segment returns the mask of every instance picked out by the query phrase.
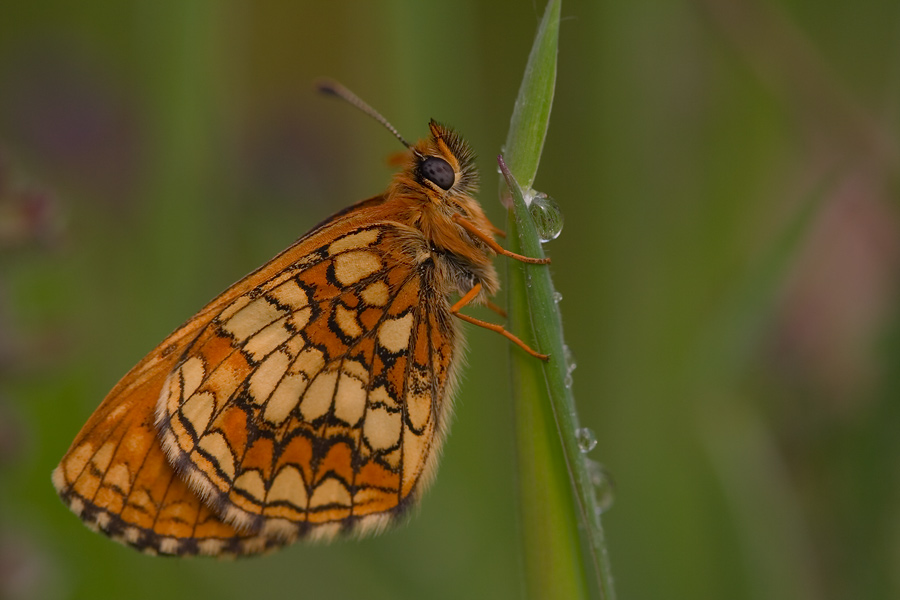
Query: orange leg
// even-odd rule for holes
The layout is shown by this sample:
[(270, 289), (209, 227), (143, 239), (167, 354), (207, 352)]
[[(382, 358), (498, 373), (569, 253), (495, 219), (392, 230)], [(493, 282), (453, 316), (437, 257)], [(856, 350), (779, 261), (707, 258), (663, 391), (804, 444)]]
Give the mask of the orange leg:
[(508, 316), (506, 311), (502, 308), (489, 300), (487, 302), (487, 307), (491, 310), (498, 314), (500, 317), (505, 318)]
[(464, 296), (451, 307), (451, 312), (459, 318), (465, 321), (492, 331), (499, 333), (517, 345), (531, 355), (545, 361), (549, 359), (549, 355), (539, 353), (532, 349), (520, 339), (508, 331), (500, 325), (483, 321), (458, 312), (464, 307), (470, 303), (478, 294), (481, 290), (481, 284), (477, 283), (473, 288), (468, 291)]
[(502, 247), (493, 239), (482, 231), (471, 222), (457, 214), (455, 214), (452, 219), (471, 234), (485, 243), (495, 252), (500, 255), (506, 256), (526, 263), (541, 264), (546, 264), (550, 263), (550, 258), (545, 258), (541, 259), (537, 258), (526, 257), (512, 252)]

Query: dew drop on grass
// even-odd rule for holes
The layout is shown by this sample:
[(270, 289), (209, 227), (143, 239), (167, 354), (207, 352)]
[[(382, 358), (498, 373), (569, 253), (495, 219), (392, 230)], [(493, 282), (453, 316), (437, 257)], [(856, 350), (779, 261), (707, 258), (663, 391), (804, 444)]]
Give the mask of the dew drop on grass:
[(603, 465), (596, 461), (590, 459), (586, 459), (585, 465), (592, 485), (594, 489), (596, 504), (596, 509), (598, 516), (604, 513), (611, 508), (614, 502), (614, 483), (608, 471)]
[(567, 367), (567, 373), (571, 374), (575, 370), (577, 366), (574, 355), (568, 345), (564, 345), (564, 354)]
[(581, 427), (576, 430), (576, 437), (579, 448), (582, 453), (589, 453), (597, 444), (596, 434), (589, 428), (585, 427)]
[(564, 221), (562, 213), (556, 201), (551, 197), (543, 193), (536, 192), (529, 206), (529, 211), (535, 223), (538, 235), (542, 242), (547, 242), (557, 238), (560, 234), (562, 230)]

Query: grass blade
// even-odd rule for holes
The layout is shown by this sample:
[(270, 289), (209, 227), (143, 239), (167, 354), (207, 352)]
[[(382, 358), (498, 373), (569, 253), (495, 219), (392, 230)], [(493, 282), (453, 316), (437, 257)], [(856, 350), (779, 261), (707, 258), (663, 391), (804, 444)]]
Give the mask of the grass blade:
[[(583, 598), (589, 590), (581, 549), (587, 548), (601, 598), (614, 598), (614, 594), (595, 492), (576, 435), (579, 427), (573, 397), (565, 382), (568, 371), (561, 322), (548, 267), (510, 261), (509, 280), (510, 326), (536, 349), (552, 356), (545, 364), (513, 347), (511, 373), (515, 396), (514, 415), (523, 550), (528, 598)], [(543, 258), (543, 250), (528, 205), (549, 121), (555, 84), (560, 0), (549, 1), (533, 46), (516, 102), (505, 147), (505, 158), (499, 159), (511, 200), (509, 245), (514, 252)]]

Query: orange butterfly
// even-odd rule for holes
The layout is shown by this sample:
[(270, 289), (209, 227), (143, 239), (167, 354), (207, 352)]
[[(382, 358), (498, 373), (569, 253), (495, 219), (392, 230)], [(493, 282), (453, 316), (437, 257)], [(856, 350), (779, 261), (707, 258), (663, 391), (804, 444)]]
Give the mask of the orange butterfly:
[[(333, 215), (275, 258), (222, 293), (153, 350), (116, 385), (81, 430), (51, 478), (62, 500), (89, 526), (141, 551), (170, 555), (249, 555), (303, 538), (329, 538), (340, 532), (360, 534), (381, 530), (414, 503), (432, 477), (447, 426), (461, 347), (453, 316), (499, 332), (538, 358), (546, 359), (501, 327), (459, 313), (469, 302), (486, 303), (500, 285), (491, 258), (496, 252), (524, 262), (549, 262), (509, 253), (494, 241), (496, 230), (472, 196), (478, 181), (471, 150), (455, 132), (431, 121), (430, 137), (410, 146), (381, 116), (341, 86), (329, 82), (321, 88), (352, 103), (384, 124), (407, 148), (404, 169), (397, 173), (386, 193), (358, 203)], [(451, 306), (447, 297), (457, 292), (462, 298)]]

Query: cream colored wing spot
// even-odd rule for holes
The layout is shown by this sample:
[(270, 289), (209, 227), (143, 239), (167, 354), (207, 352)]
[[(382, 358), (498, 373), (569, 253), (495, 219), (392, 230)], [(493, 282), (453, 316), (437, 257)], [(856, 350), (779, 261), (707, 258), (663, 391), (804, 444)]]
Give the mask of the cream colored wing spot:
[(109, 525), (111, 518), (109, 514), (105, 512), (100, 512), (97, 516), (96, 520), (97, 524), (101, 529), (105, 529)]
[(290, 322), (295, 331), (299, 331), (305, 328), (311, 318), (312, 310), (309, 306), (293, 313), (290, 318)]
[(377, 242), (379, 234), (379, 230), (375, 229), (369, 229), (343, 236), (331, 244), (328, 249), (329, 255), (334, 256), (342, 252), (349, 250), (364, 248), (372, 245)]
[(225, 543), (221, 540), (213, 538), (205, 539), (198, 542), (198, 552), (203, 555), (211, 556), (215, 556), (220, 554)]
[(383, 450), (392, 447), (399, 442), (401, 430), (401, 412), (391, 412), (381, 406), (374, 408), (370, 408), (363, 425), (363, 433), (370, 447), (374, 450)]
[(281, 305), (289, 307), (292, 311), (298, 311), (309, 305), (309, 298), (307, 292), (293, 279), (289, 279), (266, 294), (270, 296)]
[(327, 413), (331, 406), (335, 391), (335, 386), (337, 382), (338, 371), (328, 371), (319, 373), (309, 386), (304, 395), (299, 407), (301, 414), (305, 420), (311, 422)]
[(291, 357), (282, 351), (275, 351), (267, 356), (259, 365), (249, 378), (248, 387), (248, 392), (254, 403), (259, 404), (266, 402), (284, 375), (290, 365)]
[(307, 387), (309, 380), (304, 373), (285, 375), (268, 400), (263, 415), (264, 419), (276, 425), (281, 425), (290, 415), (297, 406), (300, 399)]
[(347, 308), (341, 304), (336, 305), (333, 315), (334, 321), (344, 334), (350, 338), (356, 338), (363, 334), (363, 330), (358, 321), (356, 311)]
[(180, 365), (179, 369), (183, 382), (183, 388), (182, 393), (184, 398), (190, 397), (195, 392), (202, 382), (206, 374), (205, 364), (202, 358), (197, 356), (192, 356)]
[(130, 543), (134, 544), (138, 542), (141, 536), (140, 530), (137, 527), (131, 526), (125, 529), (122, 534), (123, 539)]
[(369, 368), (360, 361), (348, 359), (343, 364), (341, 368), (345, 373), (354, 377), (364, 383), (367, 383), (369, 378)]
[(219, 314), (217, 318), (220, 322), (224, 322), (240, 310), (250, 303), (251, 299), (248, 295), (242, 295), (237, 298)]
[(309, 501), (310, 509), (330, 505), (351, 506), (351, 498), (348, 488), (340, 481), (333, 478), (326, 478), (316, 487)]
[(366, 394), (365, 383), (356, 377), (345, 372), (341, 374), (335, 396), (334, 415), (353, 428), (363, 417), (366, 405)]
[(289, 356), (298, 357), (306, 346), (306, 341), (302, 335), (296, 334), (285, 344), (285, 350)]
[(298, 354), (291, 367), (291, 372), (296, 373), (303, 373), (310, 379), (322, 370), (325, 364), (325, 359), (324, 354), (320, 349), (313, 347), (306, 347)]
[(259, 471), (255, 469), (251, 469), (244, 472), (235, 480), (233, 486), (237, 489), (245, 493), (258, 502), (262, 502), (265, 500), (266, 492), (265, 484)]
[(386, 319), (379, 328), (378, 337), (379, 344), (389, 352), (395, 354), (405, 349), (409, 346), (410, 336), (414, 318), (413, 313), (410, 312), (402, 317), (391, 319)]
[(230, 335), (240, 344), (244, 343), (248, 338), (269, 324), (287, 314), (262, 296), (252, 301), (222, 323), (220, 328)]
[(234, 456), (231, 448), (224, 436), (219, 432), (214, 432), (203, 436), (199, 440), (198, 447), (202, 450), (215, 461), (217, 467), (226, 475), (229, 480), (234, 480), (235, 472)]
[(181, 415), (189, 422), (196, 435), (202, 435), (206, 430), (211, 420), (215, 405), (215, 396), (209, 392), (204, 392), (192, 395), (180, 408)]
[[(70, 503), (70, 508), (77, 516), (82, 517), (85, 507), (84, 501), (76, 496), (72, 496)], [(91, 523), (85, 520), (85, 523), (89, 528), (93, 528)]]
[(299, 508), (305, 509), (308, 501), (308, 494), (300, 471), (295, 467), (288, 465), (279, 471), (269, 488), (266, 499), (268, 503), (279, 501), (284, 501), (289, 502)]
[(244, 345), (243, 350), (250, 355), (253, 360), (258, 361), (289, 339), (293, 335), (286, 327), (286, 323), (287, 319), (284, 317), (275, 321), (250, 337)]
[(160, 541), (159, 548), (160, 553), (169, 555), (173, 555), (177, 553), (180, 543), (176, 538), (165, 538)]
[(420, 393), (418, 394), (411, 394), (407, 396), (407, 411), (408, 417), (413, 428), (417, 431), (421, 431), (427, 424), (431, 416), (431, 398), (429, 394)]
[(412, 487), (425, 470), (425, 460), (429, 456), (430, 442), (432, 438), (433, 427), (429, 426), (423, 434), (417, 434), (408, 429), (404, 430), (403, 435), (402, 449), (403, 453), (402, 493), (405, 494), (411, 491)]
[(390, 291), (388, 285), (383, 281), (375, 281), (362, 290), (361, 295), (362, 300), (369, 306), (380, 307), (387, 305), (390, 299)]
[(382, 267), (381, 259), (373, 252), (361, 250), (354, 250), (337, 255), (334, 259), (334, 270), (335, 276), (341, 285), (348, 286), (380, 270)]
[(185, 397), (183, 393), (182, 380), (176, 367), (166, 378), (161, 389), (156, 408), (156, 418), (158, 423), (169, 418), (169, 415), (178, 411), (180, 404)]

